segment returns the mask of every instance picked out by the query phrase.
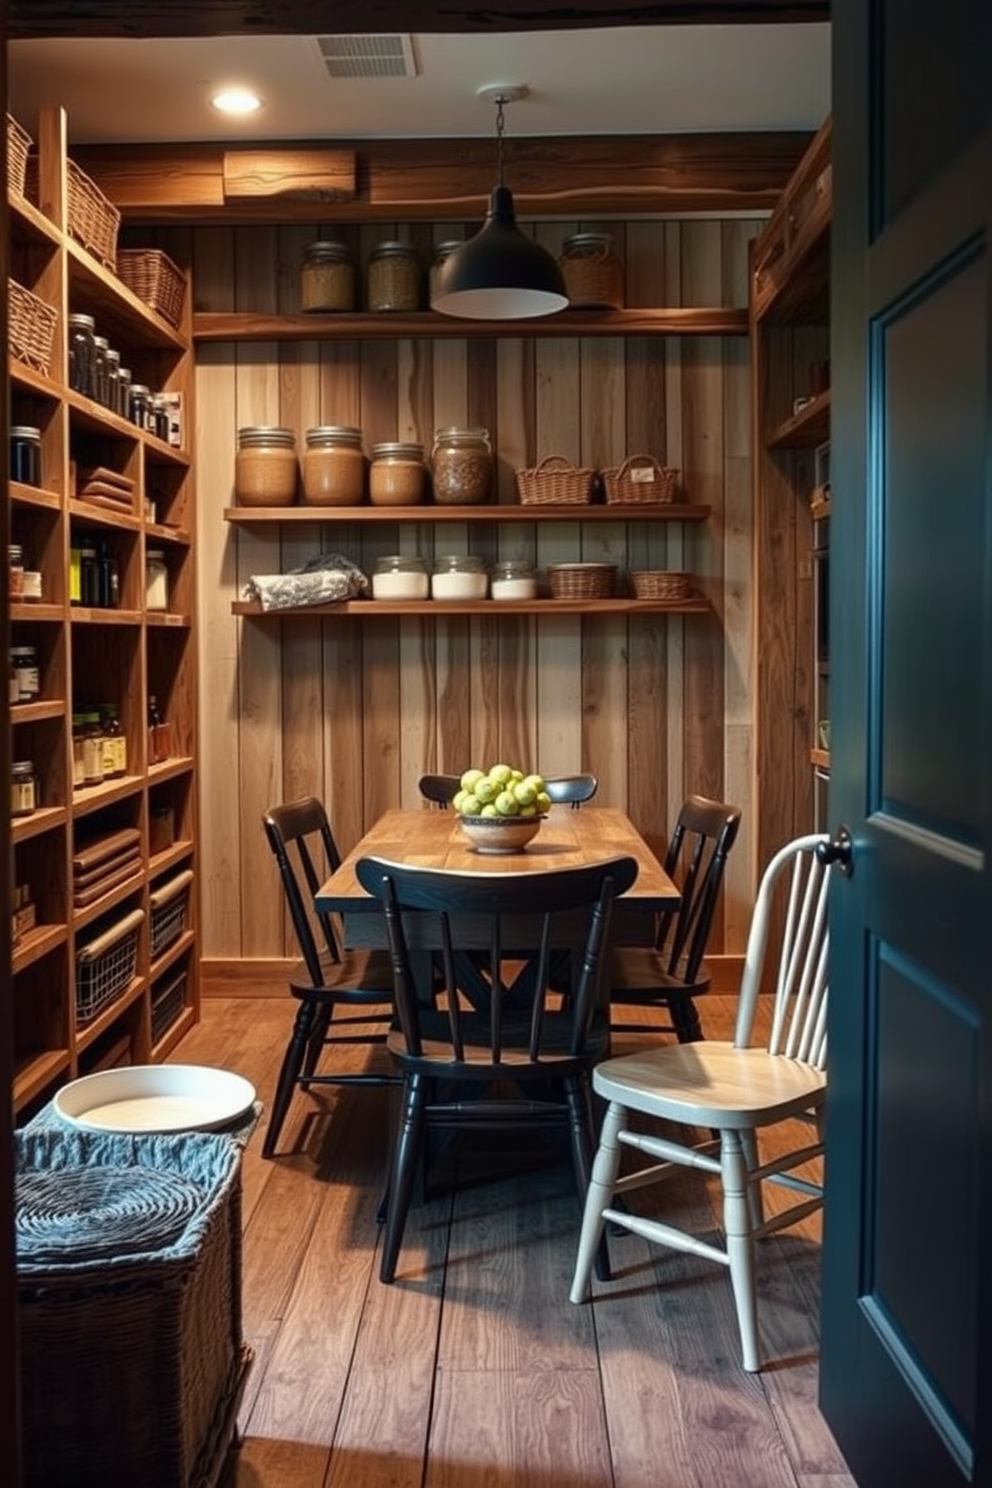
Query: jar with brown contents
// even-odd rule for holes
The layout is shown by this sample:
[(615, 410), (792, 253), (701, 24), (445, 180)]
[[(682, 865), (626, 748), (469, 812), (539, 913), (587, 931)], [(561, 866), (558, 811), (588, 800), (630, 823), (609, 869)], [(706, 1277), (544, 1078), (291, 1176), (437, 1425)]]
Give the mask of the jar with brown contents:
[(348, 248), (344, 244), (333, 241), (318, 241), (306, 248), (301, 274), (300, 299), (302, 312), (346, 312), (355, 309), (355, 270)]
[(623, 266), (615, 250), (612, 236), (606, 233), (584, 232), (571, 235), (564, 240), (560, 260), (570, 306), (577, 308), (600, 308), (619, 309), (624, 306), (624, 275)]
[(434, 499), (438, 505), (465, 505), (484, 504), (491, 499), (494, 473), (493, 458), (489, 433), (486, 429), (450, 427), (436, 431), (432, 454), (432, 467)]
[(362, 446), (362, 434), (360, 428), (349, 426), (319, 426), (306, 431), (306, 450), (303, 457), (303, 488), (305, 503), (320, 506), (353, 506), (363, 503), (365, 480), (365, 459)]
[(368, 310), (374, 312), (411, 312), (420, 309), (421, 293), (421, 271), (417, 251), (412, 245), (396, 241), (385, 241), (373, 248), (368, 267)]
[(435, 245), (429, 271), (429, 304), (433, 305), (438, 280), (441, 268), (447, 259), (454, 251), (462, 246), (462, 240), (444, 240)]
[(291, 429), (271, 426), (250, 426), (238, 430), (238, 449), (235, 459), (235, 493), (238, 505), (259, 507), (291, 505), (295, 502), (299, 472), (295, 446), (295, 435)]
[(423, 447), (417, 443), (385, 442), (372, 446), (372, 460), (369, 472), (369, 491), (371, 503), (378, 506), (406, 506), (419, 504), (424, 500), (426, 481), (426, 470), (423, 457)]

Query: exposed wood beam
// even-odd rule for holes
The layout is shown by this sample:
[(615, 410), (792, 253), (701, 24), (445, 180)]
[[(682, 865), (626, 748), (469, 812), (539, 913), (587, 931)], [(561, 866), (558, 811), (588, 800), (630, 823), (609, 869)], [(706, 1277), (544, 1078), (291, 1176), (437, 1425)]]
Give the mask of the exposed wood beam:
[[(476, 140), (391, 140), (334, 143), (342, 152), (355, 151), (355, 189), (347, 200), (308, 199), (293, 188), (296, 164), (316, 147), (281, 143), (251, 147), (256, 171), (271, 165), (266, 197), (225, 192), (225, 146), (217, 143), (80, 146), (72, 156), (132, 222), (240, 222), (289, 221), (384, 222), (392, 220), (472, 220), (481, 216), (495, 178), (493, 147), (490, 141)], [(505, 157), (505, 175), (520, 215), (549, 216), (707, 212), (761, 213), (772, 208), (812, 137), (807, 133), (757, 133), (654, 136), (564, 137), (512, 141)], [(287, 193), (279, 193), (279, 161), (286, 172)]]
[(9, 34), (12, 39), (63, 35), (139, 37), (196, 36), (233, 34), (292, 35), (404, 32), (481, 34), (508, 31), (549, 30), (643, 25), (822, 22), (829, 21), (829, 0), (655, 0), (615, 5), (606, 0), (574, 0), (560, 4), (530, 0), (453, 0), (426, 0), (414, 7), (397, 0), (336, 0), (332, 7), (324, 0), (160, 0), (152, 5), (126, 0), (9, 0)]

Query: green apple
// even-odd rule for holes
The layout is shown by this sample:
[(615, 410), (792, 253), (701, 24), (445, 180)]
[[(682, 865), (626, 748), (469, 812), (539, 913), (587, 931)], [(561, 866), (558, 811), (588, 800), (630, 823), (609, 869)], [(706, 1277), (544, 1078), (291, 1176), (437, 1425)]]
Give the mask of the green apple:
[(537, 798), (537, 791), (526, 779), (522, 779), (513, 785), (512, 789), (515, 797), (522, 808), (533, 806)]
[(536, 804), (538, 813), (544, 815), (550, 810), (552, 802), (545, 790), (537, 793)]
[(505, 764), (496, 764), (491, 767), (487, 773), (490, 781), (499, 788), (502, 789), (510, 780), (512, 775), (512, 771), (511, 767)]
[(482, 803), (474, 793), (466, 792), (463, 798), (462, 803), (459, 809), (460, 814), (471, 816), (480, 814)]
[(495, 818), (499, 815), (494, 804), (491, 801), (482, 806), (480, 815), (485, 818)]
[(468, 792), (473, 792), (478, 782), (484, 778), (485, 772), (476, 768), (470, 768), (463, 773), (460, 779), (460, 785), (462, 789)]
[(535, 803), (520, 806), (519, 814), (521, 818), (532, 818), (538, 815), (537, 807)]
[(525, 776), (525, 783), (531, 786), (535, 792), (535, 796), (545, 790), (545, 783), (543, 778), (540, 774), (534, 773)]
[(510, 783), (516, 784), (522, 782), (524, 778), (523, 772), (516, 768), (511, 769)]
[(455, 811), (461, 813), (462, 811), (462, 804), (468, 792), (464, 789), (459, 789), (452, 799), (452, 806)]
[(515, 816), (519, 814), (520, 806), (512, 791), (506, 790), (500, 792), (493, 803), (497, 813), (501, 816)]
[(491, 803), (499, 792), (499, 787), (487, 777), (483, 777), (475, 786), (474, 793), (479, 801), (485, 804)]

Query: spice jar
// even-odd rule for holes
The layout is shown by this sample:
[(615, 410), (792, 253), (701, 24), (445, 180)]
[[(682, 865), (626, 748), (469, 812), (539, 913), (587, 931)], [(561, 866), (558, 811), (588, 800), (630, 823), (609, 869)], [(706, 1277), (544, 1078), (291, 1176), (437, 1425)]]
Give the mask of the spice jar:
[(91, 394), (94, 400), (107, 407), (109, 402), (109, 370), (107, 356), (109, 349), (109, 342), (107, 338), (102, 336), (94, 336), (93, 345), (92, 385)]
[(85, 714), (75, 712), (72, 716), (72, 783), (74, 789), (81, 788), (85, 785), (84, 759), (84, 734), (86, 725)]
[(164, 557), (164, 550), (149, 548), (146, 552), (145, 564), (146, 576), (146, 611), (166, 611), (168, 607), (168, 570)]
[(129, 420), (141, 430), (154, 432), (154, 417), (152, 409), (151, 392), (149, 386), (132, 382), (130, 386), (129, 399)]
[(249, 426), (238, 430), (238, 449), (235, 459), (235, 498), (240, 505), (260, 507), (292, 505), (297, 497), (298, 465), (295, 447), (295, 435), (291, 429), (271, 426)]
[(305, 251), (301, 272), (300, 293), (301, 310), (305, 312), (345, 312), (355, 309), (355, 271), (348, 248), (344, 244), (334, 241), (319, 241), (310, 245)]
[(13, 480), (36, 487), (41, 487), (41, 432), (39, 427), (15, 425), (11, 427), (9, 433), (10, 447), (9, 478)]
[(423, 447), (417, 443), (385, 442), (373, 445), (369, 477), (369, 489), (371, 504), (379, 506), (404, 506), (420, 504), (425, 498), (426, 472), (423, 457)]
[(457, 249), (462, 246), (462, 240), (446, 240), (435, 245), (429, 272), (429, 302), (432, 306), (435, 297), (440, 271), (447, 258)]
[(93, 316), (81, 312), (68, 315), (68, 372), (70, 389), (89, 397), (93, 396), (93, 372), (95, 321)]
[(372, 595), (374, 600), (424, 600), (429, 596), (430, 585), (426, 564), (419, 556), (389, 555), (376, 560), (372, 578)]
[(22, 817), (32, 814), (37, 805), (37, 789), (33, 762), (29, 760), (11, 762), (11, 814), (15, 817)]
[(420, 288), (421, 276), (419, 259), (416, 249), (412, 245), (396, 241), (385, 241), (373, 248), (368, 267), (368, 284), (367, 291), (368, 309), (373, 312), (406, 312), (419, 310), (420, 304)]
[(578, 308), (599, 308), (618, 309), (624, 306), (624, 277), (623, 266), (615, 251), (613, 237), (608, 233), (584, 232), (570, 235), (563, 241), (560, 262), (570, 306)]
[[(12, 676), (11, 699), (19, 703), (35, 701), (40, 694), (40, 676), (37, 649), (34, 645), (18, 645), (10, 647), (11, 672)], [(13, 690), (13, 682), (16, 682), (17, 695), (15, 700)]]
[(100, 705), (99, 713), (103, 744), (103, 778), (123, 778), (127, 772), (127, 744), (123, 728), (115, 705), (106, 703)]
[(306, 431), (306, 448), (302, 461), (304, 502), (320, 506), (351, 506), (361, 504), (364, 498), (365, 466), (361, 431), (357, 426), (317, 426)]
[(533, 567), (527, 560), (500, 560), (494, 564), (491, 572), (490, 591), (492, 599), (496, 601), (527, 600), (536, 598), (537, 582)]
[(490, 501), (493, 484), (493, 459), (489, 433), (486, 429), (449, 427), (436, 431), (431, 457), (434, 499), (437, 504), (454, 505), (482, 504)]
[(103, 761), (103, 735), (98, 712), (89, 711), (82, 715), (83, 786), (90, 786), (102, 783), (104, 778)]
[(24, 587), (24, 565), (23, 550), (20, 544), (9, 544), (8, 549), (9, 577), (9, 599), (15, 602), (23, 598)]
[(432, 599), (443, 601), (464, 600), (472, 601), (486, 598), (488, 583), (485, 567), (482, 558), (474, 555), (447, 555), (436, 558), (431, 581)]

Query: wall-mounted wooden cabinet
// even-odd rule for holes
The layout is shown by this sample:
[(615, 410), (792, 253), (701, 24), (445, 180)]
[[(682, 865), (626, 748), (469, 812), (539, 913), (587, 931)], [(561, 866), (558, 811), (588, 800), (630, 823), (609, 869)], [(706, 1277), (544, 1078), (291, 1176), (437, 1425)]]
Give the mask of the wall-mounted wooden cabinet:
[[(9, 483), (11, 540), (21, 547), (34, 592), (10, 597), (11, 645), (35, 665), (10, 675), (13, 759), (32, 762), (32, 790), (11, 798), (15, 917), (12, 977), (16, 1113), (27, 1114), (64, 1080), (114, 1062), (145, 1062), (162, 1057), (194, 1022), (198, 1011), (196, 900), (196, 695), (192, 369), (189, 286), (181, 324), (175, 328), (141, 301), (70, 234), (67, 218), (66, 123), (60, 110), (46, 110), (38, 124), (38, 174), (46, 213), (13, 191), (9, 198), (11, 277), (56, 312), (50, 357), (33, 366), (12, 355), (9, 362), (11, 424), (40, 430), (40, 483)], [(70, 385), (69, 316), (83, 314), (118, 352), (137, 383), (182, 396), (185, 447), (176, 447)], [(153, 609), (147, 594), (147, 564), (156, 550), (166, 574), (166, 607)], [(150, 731), (149, 710), (154, 698), (162, 724)]]

